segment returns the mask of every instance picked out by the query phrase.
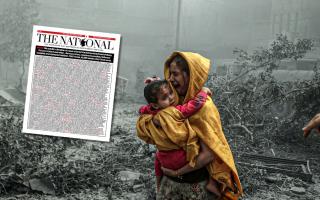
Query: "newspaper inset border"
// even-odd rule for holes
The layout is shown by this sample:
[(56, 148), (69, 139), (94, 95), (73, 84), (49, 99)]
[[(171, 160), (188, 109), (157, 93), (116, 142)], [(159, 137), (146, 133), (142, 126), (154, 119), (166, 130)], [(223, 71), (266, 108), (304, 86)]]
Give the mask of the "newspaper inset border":
[(120, 34), (106, 33), (41, 26), (35, 25), (33, 29), (32, 41), (28, 76), (27, 91), (22, 132), (27, 133), (53, 136), (75, 138), (100, 141), (109, 141), (110, 137), (113, 107), (120, 45)]

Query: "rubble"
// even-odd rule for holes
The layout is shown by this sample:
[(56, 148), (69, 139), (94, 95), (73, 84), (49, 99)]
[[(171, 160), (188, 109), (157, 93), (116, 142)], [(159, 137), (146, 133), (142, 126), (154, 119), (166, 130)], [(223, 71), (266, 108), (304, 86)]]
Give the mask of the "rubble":
[(136, 181), (134, 180), (139, 180), (139, 179), (141, 175), (140, 173), (129, 171), (120, 171), (119, 173), (119, 177), (121, 181), (132, 182)]
[[(73, 193), (64, 193), (63, 196), (55, 196), (36, 193), (29, 194), (23, 199), (46, 199), (50, 200), (77, 199), (81, 200), (88, 199), (133, 199), (155, 199), (155, 179), (153, 165), (153, 153), (156, 149), (151, 145), (145, 145), (135, 136), (135, 124), (136, 118), (130, 116), (124, 117), (124, 113), (120, 110), (117, 110), (115, 115), (113, 130), (110, 137), (117, 142), (106, 143), (88, 142), (84, 142), (81, 147), (75, 146), (68, 146), (63, 155), (66, 163), (66, 169), (70, 170), (61, 172), (68, 172), (70, 179), (83, 188), (89, 188), (82, 192), (70, 191)], [(236, 162), (244, 189), (245, 194), (242, 200), (247, 200), (296, 199), (315, 199), (319, 196), (320, 188), (319, 183), (315, 183), (306, 182), (295, 176), (288, 176), (284, 173), (279, 172), (271, 173), (267, 170), (263, 170), (249, 165), (242, 165)], [(319, 181), (317, 168), (315, 164), (317, 160), (310, 158), (311, 162), (310, 167), (315, 175), (315, 179)], [(306, 166), (304, 170), (300, 164), (293, 166), (302, 174), (309, 171), (307, 164), (304, 160), (303, 163)], [(266, 163), (260, 160), (249, 158), (241, 160), (244, 162), (254, 161), (253, 165), (261, 165)], [(282, 169), (286, 166), (275, 160), (274, 164), (265, 166)], [(98, 187), (90, 188), (87, 185), (89, 180), (93, 183), (99, 183)], [(129, 109), (128, 105), (124, 104), (117, 107), (123, 109)], [(277, 148), (277, 157), (283, 157), (288, 154), (280, 154)], [(84, 168), (89, 176), (78, 177), (84, 174)], [(293, 158), (309, 158), (307, 157), (293, 156)], [(44, 161), (49, 161), (49, 157), (43, 157)], [(136, 109), (140, 106), (133, 108), (130, 107), (129, 111)], [(95, 166), (91, 169), (82, 166)], [(241, 141), (241, 146), (245, 146), (245, 142)], [(233, 151), (239, 155), (242, 151)], [(94, 158), (97, 156), (101, 157), (100, 159)], [(274, 160), (273, 156), (268, 160)], [(40, 185), (48, 185), (41, 182)], [(99, 188), (105, 189), (100, 192)], [(299, 151), (302, 155), (305, 152)], [(62, 173), (65, 177), (67, 173)], [(41, 178), (46, 178), (49, 176), (44, 176)], [(44, 189), (39, 190), (43, 193)], [(261, 150), (262, 153), (267, 151)], [(8, 200), (7, 197), (2, 199)], [(11, 179), (14, 176), (10, 175)], [(58, 145), (59, 141), (55, 143)]]
[(306, 192), (305, 188), (301, 187), (292, 187), (291, 186), (290, 191), (296, 194), (302, 195), (306, 193)]
[(278, 177), (272, 176), (267, 176), (265, 179), (266, 182), (269, 183), (278, 183), (282, 181), (282, 179)]
[(136, 192), (141, 192), (144, 187), (144, 185), (142, 184), (137, 184), (139, 185), (134, 185), (133, 187), (133, 191)]
[(48, 180), (35, 178), (30, 180), (29, 179), (29, 183), (32, 190), (37, 191), (43, 192), (45, 194), (55, 195), (54, 187)]
[[(312, 175), (309, 164), (309, 161), (297, 160), (290, 159), (284, 158), (274, 157), (252, 154), (244, 153), (239, 156), (240, 160), (244, 160), (239, 162), (238, 163), (238, 164), (249, 167), (257, 168), (265, 170), (272, 173), (279, 173), (287, 175), (292, 177), (296, 177), (308, 182), (312, 182)], [(267, 181), (273, 181), (272, 179), (268, 179)]]

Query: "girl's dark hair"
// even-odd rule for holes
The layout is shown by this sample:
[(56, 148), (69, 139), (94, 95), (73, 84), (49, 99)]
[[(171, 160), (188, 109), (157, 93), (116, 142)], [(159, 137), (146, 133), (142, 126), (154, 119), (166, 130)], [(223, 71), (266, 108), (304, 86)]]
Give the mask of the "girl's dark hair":
[(189, 75), (189, 68), (186, 60), (180, 55), (176, 55), (169, 63), (169, 64), (173, 62), (175, 62), (177, 66), (179, 66), (181, 70), (185, 72)]
[(156, 103), (158, 102), (157, 95), (159, 92), (161, 87), (168, 84), (169, 83), (165, 80), (156, 80), (158, 81), (154, 81), (145, 86), (144, 91), (144, 96), (147, 102), (150, 103)]

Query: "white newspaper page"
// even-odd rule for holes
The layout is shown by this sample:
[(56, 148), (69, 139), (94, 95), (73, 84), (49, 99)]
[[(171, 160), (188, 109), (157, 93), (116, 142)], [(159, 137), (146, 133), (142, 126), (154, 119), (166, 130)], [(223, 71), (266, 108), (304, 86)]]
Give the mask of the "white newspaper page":
[(31, 51), (24, 119), (22, 132), (27, 133), (85, 139), (101, 141), (109, 141), (110, 135), (115, 88), (120, 42), (120, 34), (114, 34), (39, 26), (34, 26)]

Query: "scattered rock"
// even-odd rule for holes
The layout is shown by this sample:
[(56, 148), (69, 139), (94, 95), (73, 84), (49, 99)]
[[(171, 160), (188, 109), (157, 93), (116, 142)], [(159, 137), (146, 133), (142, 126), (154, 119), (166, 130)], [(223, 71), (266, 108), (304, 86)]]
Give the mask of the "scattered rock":
[(123, 196), (126, 198), (124, 199), (133, 200), (138, 200), (145, 199), (145, 196), (141, 193), (125, 193)]
[(133, 191), (136, 192), (141, 192), (144, 187), (144, 185), (142, 184), (137, 184), (139, 185), (134, 185), (133, 187)]
[(285, 200), (291, 200), (292, 198), (293, 197), (283, 194), (282, 194), (278, 196), (278, 199)]
[(273, 176), (269, 176), (265, 178), (265, 181), (268, 183), (276, 183), (282, 180), (278, 177)]
[(155, 153), (157, 150), (155, 146), (153, 145), (149, 145), (149, 150), (151, 153)]
[(44, 193), (45, 194), (55, 195), (55, 193), (53, 185), (48, 181), (44, 179), (43, 179), (33, 178), (35, 179), (30, 179), (29, 182), (31, 189), (35, 191), (39, 191)]
[(139, 180), (139, 179), (141, 175), (140, 173), (129, 171), (120, 171), (119, 173), (119, 177), (121, 181), (127, 181), (131, 182), (131, 181), (133, 182), (135, 180)]
[(302, 181), (297, 181), (293, 184), (297, 187), (303, 187), (304, 188), (308, 187), (308, 184), (306, 182)]
[[(320, 192), (320, 184), (314, 184), (312, 188), (313, 188), (313, 191), (317, 191)], [(320, 196), (319, 199), (320, 200)]]
[(138, 154), (144, 154), (145, 153), (145, 149), (143, 145), (140, 145), (137, 151)]
[(306, 192), (305, 188), (299, 187), (291, 187), (290, 191), (293, 193), (301, 195), (305, 194)]

